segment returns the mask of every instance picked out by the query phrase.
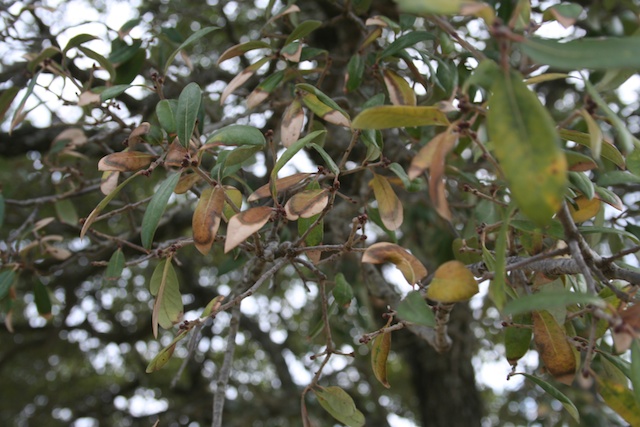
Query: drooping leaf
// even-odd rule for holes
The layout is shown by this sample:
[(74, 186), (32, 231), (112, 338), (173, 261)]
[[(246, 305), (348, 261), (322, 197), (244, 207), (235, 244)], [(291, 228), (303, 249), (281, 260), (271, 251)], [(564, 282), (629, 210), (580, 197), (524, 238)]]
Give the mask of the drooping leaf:
[(249, 95), (246, 100), (247, 106), (250, 109), (254, 108), (268, 98), (268, 97), (280, 84), (284, 80), (285, 74), (285, 70), (280, 70), (270, 75), (257, 86)]
[(192, 230), (194, 243), (199, 252), (204, 255), (208, 254), (215, 239), (220, 224), (224, 203), (224, 188), (217, 186), (215, 187), (207, 187), (201, 194), (192, 218)]
[(272, 58), (270, 57), (264, 57), (252, 64), (237, 75), (229, 82), (223, 91), (220, 97), (220, 104), (223, 104), (227, 97), (246, 82), (252, 76), (265, 64)]
[(611, 37), (585, 38), (587, 37), (567, 42), (562, 42), (555, 40), (535, 38), (527, 39), (520, 45), (524, 53), (540, 64), (549, 65), (559, 70), (568, 71), (584, 69), (603, 70), (615, 68), (640, 68), (640, 47), (637, 37)]
[(168, 177), (158, 188), (154, 194), (146, 210), (142, 221), (141, 232), (142, 245), (149, 250), (153, 241), (153, 237), (162, 216), (167, 206), (168, 201), (176, 186), (180, 177), (181, 173), (175, 173)]
[[(621, 169), (625, 169), (625, 161), (624, 157), (614, 145), (603, 139), (600, 144), (602, 157), (603, 157), (611, 161)], [(573, 130), (564, 129), (560, 129), (559, 134), (562, 139), (572, 141), (587, 147), (592, 147), (594, 143), (592, 140), (593, 135)]]
[(183, 312), (182, 298), (179, 289), (179, 284), (176, 272), (170, 259), (163, 259), (155, 268), (150, 281), (150, 291), (152, 295), (156, 297), (152, 314), (152, 328), (154, 336), (157, 338), (158, 330), (158, 324), (165, 329), (169, 329), (181, 319)]
[(104, 276), (106, 280), (111, 281), (118, 280), (121, 276), (124, 268), (125, 262), (125, 258), (122, 249), (118, 248), (112, 255), (108, 263)]
[(435, 317), (431, 308), (427, 304), (422, 294), (418, 291), (413, 291), (408, 293), (404, 299), (399, 304), (396, 310), (399, 318), (406, 321), (420, 325), (430, 327), (435, 327), (436, 325)]
[(71, 49), (79, 46), (89, 41), (96, 40), (97, 38), (96, 36), (89, 34), (83, 33), (75, 36), (71, 38), (62, 51), (63, 55)]
[[(553, 120), (534, 93), (529, 90), (518, 73), (512, 72), (508, 74), (498, 73), (492, 88), (492, 95), (489, 101), (489, 111), (487, 117), (488, 131), (495, 148), (495, 152), (507, 179), (511, 193), (521, 211), (538, 225), (547, 225), (560, 207), (567, 187), (567, 162), (561, 149)], [(531, 182), (536, 182), (536, 191), (531, 191)]]
[(218, 65), (227, 60), (241, 55), (245, 53), (253, 50), (266, 48), (270, 48), (270, 45), (266, 42), (254, 40), (252, 41), (241, 43), (233, 46), (227, 49), (219, 58), (217, 62)]
[(384, 129), (406, 127), (426, 126), (430, 125), (441, 126), (445, 126), (449, 124), (445, 114), (436, 107), (416, 106), (398, 106), (384, 105), (366, 109), (353, 119), (352, 126), (355, 129)]
[(468, 300), (479, 291), (478, 285), (472, 273), (460, 261), (452, 260), (440, 265), (434, 274), (434, 277), (427, 290), (427, 296), (429, 299), (443, 303), (454, 303)]
[(323, 211), (329, 202), (329, 195), (327, 189), (311, 189), (299, 192), (292, 196), (285, 205), (285, 211), (288, 219), (292, 221), (296, 220), (300, 217), (309, 218)]
[(324, 103), (313, 93), (304, 93), (302, 96), (302, 101), (306, 107), (319, 117), (329, 123), (341, 126), (348, 127), (350, 126), (350, 122), (347, 116), (340, 111)]
[(365, 422), (364, 415), (357, 409), (353, 400), (343, 389), (337, 386), (332, 386), (328, 387), (319, 387), (312, 389), (321, 406), (335, 419), (349, 427), (359, 427), (364, 426)]
[(166, 76), (168, 71), (169, 66), (170, 66), (178, 53), (187, 48), (200, 39), (218, 28), (219, 27), (205, 27), (195, 32), (190, 36), (177, 48), (171, 53), (165, 62), (163, 69), (163, 75)]
[[(289, 176), (277, 179), (275, 183), (275, 188), (277, 193), (280, 194), (291, 188), (302, 186), (312, 174), (310, 173), (297, 173)], [(249, 203), (271, 195), (270, 190), (270, 184), (265, 184), (252, 193), (247, 200)]]
[(566, 411), (579, 423), (580, 419), (578, 410), (570, 399), (551, 384), (532, 375), (524, 373), (518, 373), (518, 375), (522, 375), (540, 387), (551, 396), (561, 402)]
[(156, 156), (148, 153), (133, 151), (124, 151), (110, 154), (104, 157), (98, 162), (98, 171), (112, 171), (129, 172), (148, 167), (153, 160), (155, 160)]
[(38, 312), (43, 318), (49, 319), (52, 317), (51, 312), (52, 307), (51, 298), (49, 292), (46, 287), (41, 281), (37, 280), (34, 285), (34, 301)]
[(568, 385), (573, 381), (577, 367), (575, 349), (568, 341), (565, 331), (552, 315), (548, 311), (540, 310), (532, 311), (533, 323), (533, 332), (535, 345), (547, 371), (557, 380)]
[(417, 283), (427, 276), (427, 271), (423, 264), (414, 256), (408, 252), (402, 247), (392, 243), (382, 242), (374, 244), (367, 248), (363, 254), (362, 262), (376, 264), (380, 264), (388, 262), (393, 263), (403, 274), (406, 280), (412, 285)]
[(371, 353), (371, 359), (372, 369), (377, 380), (386, 388), (391, 388), (387, 378), (387, 361), (391, 346), (391, 333), (388, 332), (377, 335), (372, 344)]
[(250, 236), (260, 230), (269, 220), (273, 211), (272, 207), (264, 206), (255, 207), (239, 213), (230, 218), (227, 228), (227, 235), (225, 241), (224, 250), (225, 254), (236, 247)]
[(381, 219), (387, 229), (392, 230), (396, 230), (402, 225), (403, 219), (403, 205), (386, 178), (375, 173), (370, 183), (370, 184), (373, 189), (375, 198), (378, 204), (378, 208)]
[(198, 113), (202, 99), (202, 92), (197, 83), (193, 82), (187, 85), (182, 91), (179, 97), (175, 113), (175, 119), (178, 139), (183, 147), (188, 147), (192, 135), (195, 128)]

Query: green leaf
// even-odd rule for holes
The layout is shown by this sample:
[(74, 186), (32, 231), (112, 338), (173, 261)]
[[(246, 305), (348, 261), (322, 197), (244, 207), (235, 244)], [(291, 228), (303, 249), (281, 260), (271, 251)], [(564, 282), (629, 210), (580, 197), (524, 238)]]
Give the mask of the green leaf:
[(39, 67), (42, 62), (60, 53), (59, 49), (55, 47), (47, 47), (40, 52), (33, 60), (29, 61), (28, 66), (27, 64), (27, 69), (30, 73), (34, 73), (37, 68)]
[(271, 174), (271, 178), (274, 183), (277, 177), (277, 173), (290, 161), (293, 156), (303, 148), (313, 142), (317, 138), (326, 133), (326, 130), (318, 130), (310, 133), (304, 137), (300, 139), (294, 143), (284, 151), (278, 159), (273, 169)]
[(583, 38), (563, 43), (556, 40), (551, 40), (536, 38), (528, 38), (520, 45), (524, 53), (540, 64), (546, 64), (560, 70), (567, 71), (584, 69), (605, 70), (616, 68), (640, 68), (640, 37), (601, 37), (599, 38)]
[(394, 162), (389, 165), (389, 169), (393, 172), (398, 176), (402, 182), (405, 189), (410, 189), (411, 185), (411, 180), (403, 168), (400, 164)]
[(188, 334), (189, 330), (185, 330), (177, 335), (168, 346), (164, 347), (149, 363), (146, 369), (146, 373), (151, 373), (156, 371), (162, 368), (170, 359), (175, 349), (177, 342), (184, 338)]
[(334, 110), (339, 111), (343, 115), (348, 118), (350, 118), (346, 111), (339, 106), (334, 100), (312, 85), (304, 83), (296, 84), (296, 89), (299, 89), (315, 95), (322, 103)]
[(347, 66), (347, 73), (345, 85), (346, 92), (351, 92), (357, 90), (361, 85), (365, 68), (365, 60), (360, 54), (356, 54), (351, 57)]
[(406, 321), (420, 325), (431, 327), (435, 327), (436, 325), (435, 317), (432, 311), (419, 291), (413, 291), (408, 293), (406, 297), (400, 302), (397, 308), (398, 317)]
[(490, 283), (489, 294), (499, 311), (502, 310), (506, 301), (506, 288), (505, 271), (506, 267), (507, 241), (507, 237), (509, 230), (509, 222), (515, 207), (513, 203), (508, 210), (502, 225), (496, 241), (495, 254), (495, 261), (494, 278)]
[(349, 427), (359, 427), (364, 426), (365, 422), (364, 415), (357, 409), (353, 400), (341, 387), (334, 386), (328, 387), (319, 387), (313, 390), (321, 406), (332, 416), (337, 420)]
[[(567, 161), (560, 147), (560, 141), (555, 129), (555, 124), (548, 111), (544, 108), (535, 94), (529, 90), (518, 73), (512, 71), (508, 74), (501, 73), (497, 75), (492, 89), (493, 93), (488, 103), (487, 126), (491, 140), (495, 148), (495, 153), (502, 167), (512, 195), (521, 211), (538, 225), (547, 225), (562, 204), (567, 185)], [(536, 191), (531, 191), (531, 185), (536, 182)]]
[(549, 310), (560, 307), (564, 307), (574, 304), (581, 304), (585, 305), (590, 304), (602, 308), (606, 307), (606, 302), (600, 298), (594, 295), (565, 290), (563, 291), (556, 291), (540, 292), (533, 294), (522, 296), (507, 303), (504, 307), (503, 313), (506, 315), (514, 315), (534, 311)]
[(4, 269), (0, 274), (0, 301), (7, 296), (11, 287), (12, 286), (16, 276), (15, 272), (12, 270), (8, 270)]
[(378, 60), (381, 60), (390, 56), (393, 56), (405, 49), (405, 48), (410, 47), (422, 41), (431, 40), (436, 40), (436, 36), (434, 34), (424, 31), (412, 31), (398, 38), (378, 54)]
[(312, 20), (308, 20), (298, 25), (287, 38), (284, 44), (284, 46), (289, 44), (306, 36), (318, 28), (322, 25), (321, 21)]
[(101, 102), (111, 99), (115, 98), (123, 93), (132, 86), (127, 84), (117, 85), (111, 87), (107, 87), (102, 90), (99, 88), (94, 88), (93, 91), (100, 94), (100, 98)]
[(124, 268), (125, 262), (125, 258), (122, 249), (118, 248), (112, 255), (109, 261), (104, 275), (105, 279), (111, 281), (118, 280), (121, 276)]
[(177, 109), (178, 104), (176, 100), (169, 100), (165, 99), (158, 102), (156, 106), (156, 113), (160, 126), (169, 134), (175, 134), (177, 130), (176, 122), (174, 113)]
[(161, 218), (166, 208), (168, 201), (176, 186), (180, 177), (181, 173), (175, 173), (166, 179), (158, 188), (151, 200), (145, 212), (142, 222), (141, 235), (143, 246), (148, 249), (151, 247), (154, 235)]
[(335, 277), (335, 285), (332, 291), (334, 298), (339, 305), (343, 307), (348, 307), (351, 303), (354, 297), (353, 289), (349, 282), (346, 279), (343, 273), (338, 273)]
[(178, 53), (182, 50), (190, 46), (195, 42), (218, 28), (219, 27), (206, 27), (199, 30), (194, 33), (189, 37), (175, 50), (171, 53), (167, 59), (163, 68), (163, 75), (166, 76), (169, 67)]
[(427, 1), (423, 0), (396, 0), (401, 11), (408, 13), (419, 14), (437, 14), (450, 15), (457, 14), (464, 5), (469, 4), (474, 4), (474, 1), (470, 0), (431, 0)]
[(521, 314), (513, 316), (513, 322), (517, 326), (508, 326), (505, 330), (505, 337), (504, 341), (505, 349), (505, 356), (510, 365), (515, 365), (519, 359), (523, 357), (529, 349), (533, 331), (531, 327), (525, 327), (528, 325), (532, 325), (532, 317), (530, 313)]
[(111, 81), (115, 78), (116, 72), (113, 64), (109, 61), (102, 55), (90, 49), (83, 46), (79, 46), (78, 48), (83, 54), (92, 59), (96, 61), (103, 69), (109, 73)]
[(640, 403), (637, 402), (633, 393), (626, 385), (620, 384), (601, 378), (597, 378), (598, 390), (606, 404), (632, 426), (640, 425)]
[(215, 132), (207, 139), (205, 144), (228, 146), (263, 146), (266, 144), (266, 140), (262, 132), (253, 126), (243, 125), (231, 125), (220, 129)]
[(70, 39), (69, 41), (62, 51), (63, 54), (65, 54), (72, 48), (77, 47), (89, 41), (98, 39), (95, 35), (87, 34), (78, 34)]
[(518, 373), (515, 375), (522, 375), (543, 389), (547, 393), (552, 397), (558, 400), (564, 407), (571, 416), (579, 423), (580, 419), (578, 410), (570, 399), (551, 384), (532, 375), (524, 373)]
[(609, 227), (587, 226), (579, 226), (578, 229), (582, 234), (595, 234), (593, 233), (616, 234), (628, 238), (636, 244), (640, 244), (640, 240), (635, 235), (624, 230)]
[(142, 40), (136, 40), (130, 45), (120, 39), (116, 39), (112, 45), (112, 51), (109, 55), (107, 59), (113, 64), (120, 64), (125, 62), (134, 57), (138, 52), (142, 44)]
[(593, 183), (585, 173), (579, 172), (574, 172), (570, 171), (568, 174), (569, 182), (584, 195), (587, 199), (591, 200), (595, 195), (595, 191)]
[(334, 175), (338, 176), (340, 171), (338, 167), (330, 155), (321, 147), (315, 143), (311, 143), (308, 147), (312, 148), (318, 152), (325, 162), (328, 168)]
[[(74, 226), (78, 224), (79, 218), (76, 209), (74, 205), (70, 199), (62, 199), (55, 202), (54, 207), (59, 220), (64, 223), (69, 224)], [(0, 218), (0, 227), (2, 222)], [(0, 206), (0, 211), (3, 209)], [(0, 212), (0, 216), (2, 216)]]
[(633, 388), (635, 398), (636, 402), (640, 404), (640, 340), (637, 338), (635, 338), (631, 346), (631, 351), (630, 378)]
[(197, 83), (192, 82), (183, 89), (179, 97), (175, 115), (176, 125), (178, 138), (181, 144), (186, 148), (189, 146), (189, 142), (194, 130), (202, 98), (202, 92)]
[(632, 378), (632, 370), (630, 361), (625, 360), (619, 356), (612, 355), (605, 351), (600, 351), (598, 354), (604, 358), (612, 364), (624, 374), (628, 378)]
[(17, 86), (12, 86), (5, 90), (0, 94), (0, 123), (1, 123), (5, 115), (12, 103), (16, 96), (19, 92), (21, 88)]
[(416, 106), (398, 106), (384, 105), (366, 109), (353, 119), (352, 126), (355, 129), (381, 129), (435, 125), (436, 126), (447, 126), (449, 122), (445, 114), (436, 107)]
[(605, 187), (618, 185), (631, 184), (636, 184), (640, 183), (640, 176), (624, 171), (615, 170), (613, 171), (609, 171), (603, 174), (598, 178), (597, 183), (600, 186)]
[(51, 310), (52, 306), (50, 297), (49, 293), (44, 284), (43, 285), (40, 281), (36, 281), (34, 287), (34, 297), (37, 310), (40, 315), (44, 317), (51, 317)]
[(2, 193), (0, 191), (0, 228), (1, 230), (4, 222), (5, 212), (5, 199)]
[(157, 337), (157, 330), (158, 324), (165, 329), (169, 329), (180, 320), (183, 313), (183, 308), (182, 299), (179, 290), (179, 282), (174, 268), (170, 259), (163, 259), (156, 267), (152, 275), (150, 282), (150, 291), (152, 295), (156, 297), (153, 310), (152, 319), (152, 326), (154, 337)]

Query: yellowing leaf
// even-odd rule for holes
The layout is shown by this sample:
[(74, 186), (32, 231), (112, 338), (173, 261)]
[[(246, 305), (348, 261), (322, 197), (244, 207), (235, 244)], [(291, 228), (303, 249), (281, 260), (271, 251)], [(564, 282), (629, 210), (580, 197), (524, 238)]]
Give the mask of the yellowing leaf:
[(272, 207), (264, 206), (255, 207), (239, 213), (230, 218), (227, 228), (227, 234), (224, 247), (224, 253), (228, 252), (236, 247), (254, 233), (260, 230), (268, 221), (273, 211)]
[[(277, 193), (281, 193), (291, 188), (302, 186), (312, 174), (308, 173), (297, 173), (286, 177), (277, 179), (275, 183), (275, 188)], [(249, 203), (262, 198), (271, 196), (270, 184), (265, 184), (252, 193), (247, 200)]]
[(385, 69), (383, 74), (385, 85), (389, 94), (392, 105), (403, 105), (416, 106), (416, 95), (414, 91), (404, 78), (392, 70)]
[(313, 216), (322, 212), (327, 205), (329, 200), (328, 190), (324, 189), (310, 189), (297, 193), (289, 199), (285, 205), (285, 211), (288, 219), (293, 221), (298, 219), (299, 217), (308, 218)]
[(340, 126), (349, 127), (351, 123), (347, 117), (340, 111), (324, 103), (313, 93), (304, 93), (302, 100), (305, 105), (318, 116), (328, 122)]
[(564, 329), (548, 311), (532, 311), (534, 341), (539, 354), (548, 372), (557, 380), (566, 384), (570, 384), (573, 380), (577, 366), (575, 354), (575, 348), (568, 342)]
[(383, 176), (374, 173), (374, 176), (370, 183), (373, 189), (375, 198), (378, 204), (378, 207), (381, 219), (385, 227), (390, 230), (396, 230), (402, 225), (403, 219), (403, 205), (393, 190), (387, 179)]
[(192, 218), (192, 225), (193, 237), (196, 248), (204, 255), (208, 254), (214, 241), (220, 222), (225, 199), (224, 198), (224, 190), (220, 187), (213, 188), (209, 187), (204, 190), (201, 195)]
[(600, 200), (596, 198), (590, 200), (584, 196), (580, 196), (573, 200), (577, 207), (576, 209), (572, 204), (568, 204), (570, 213), (573, 219), (576, 223), (585, 221), (595, 216), (599, 212), (601, 204)]
[(423, 264), (414, 256), (401, 247), (395, 244), (386, 242), (380, 242), (374, 244), (367, 248), (363, 254), (362, 262), (376, 264), (380, 264), (388, 262), (393, 263), (403, 274), (406, 280), (412, 285), (417, 283), (427, 276), (427, 271)]
[[(518, 73), (512, 71), (510, 74), (496, 73), (492, 89), (493, 93), (488, 104), (487, 125), (490, 137), (495, 148), (495, 152), (509, 184), (511, 194), (521, 211), (538, 225), (547, 225), (560, 207), (567, 187), (567, 164), (564, 154), (560, 148), (559, 138), (555, 128), (555, 124), (548, 111), (544, 108), (535, 94), (529, 90)], [(535, 183), (535, 191), (532, 191), (532, 183)]]
[(460, 261), (454, 260), (443, 263), (435, 272), (434, 277), (427, 290), (427, 297), (432, 300), (444, 303), (453, 303), (467, 300), (478, 292), (478, 285), (472, 273)]
[[(224, 186), (225, 200), (223, 211), (223, 218), (226, 222), (239, 211), (242, 204), (242, 195), (241, 191), (236, 188), (232, 186)], [(232, 202), (234, 206), (233, 206), (228, 202)]]
[(372, 368), (375, 376), (382, 385), (387, 388), (391, 388), (387, 378), (387, 360), (391, 346), (391, 333), (389, 332), (377, 335), (373, 342), (371, 352), (371, 358)]
[(157, 157), (153, 155), (146, 153), (134, 151), (127, 151), (123, 152), (119, 152), (110, 154), (104, 157), (98, 162), (98, 171), (113, 171), (128, 172), (137, 170), (148, 167), (151, 162)]
[(281, 140), (284, 147), (288, 147), (290, 146), (299, 139), (302, 129), (304, 121), (304, 112), (301, 104), (298, 98), (295, 98), (287, 107), (284, 112), (281, 124)]
[(640, 425), (640, 404), (635, 398), (633, 392), (623, 385), (603, 378), (597, 378), (598, 391), (604, 400), (606, 404), (632, 426), (636, 426)]
[(434, 125), (439, 126), (447, 126), (449, 122), (445, 114), (436, 107), (416, 106), (396, 106), (384, 105), (366, 109), (353, 119), (352, 126), (355, 129), (380, 129)]
[(170, 258), (161, 261), (155, 269), (150, 281), (150, 291), (152, 295), (156, 297), (152, 314), (152, 328), (154, 337), (157, 337), (158, 329), (158, 324), (165, 329), (169, 329), (175, 324), (179, 322), (183, 314), (183, 308), (182, 299), (179, 290), (179, 282)]
[(188, 174), (182, 174), (174, 190), (174, 194), (183, 194), (190, 190), (195, 184), (202, 180), (201, 176), (196, 173), (192, 173)]

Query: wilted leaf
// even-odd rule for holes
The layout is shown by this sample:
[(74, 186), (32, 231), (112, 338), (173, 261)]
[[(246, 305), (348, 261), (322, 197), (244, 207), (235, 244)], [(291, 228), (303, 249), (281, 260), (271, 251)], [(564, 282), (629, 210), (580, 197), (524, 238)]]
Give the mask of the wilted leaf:
[(396, 310), (399, 318), (406, 321), (420, 325), (430, 327), (435, 327), (436, 325), (435, 317), (432, 310), (428, 305), (422, 295), (419, 291), (413, 291), (408, 293), (406, 297), (400, 302)]
[(223, 91), (220, 97), (220, 104), (223, 104), (227, 97), (246, 82), (256, 71), (271, 59), (271, 57), (264, 57), (259, 60), (245, 69), (239, 74), (234, 77), (227, 85)]
[[(312, 174), (310, 173), (297, 173), (286, 177), (277, 179), (275, 183), (275, 188), (277, 193), (280, 194), (291, 188), (302, 186)], [(271, 195), (270, 188), (270, 183), (262, 186), (255, 191), (248, 197), (247, 201), (252, 202), (261, 198), (268, 197)]]
[(77, 105), (81, 107), (87, 106), (93, 104), (100, 104), (101, 100), (100, 94), (95, 93), (89, 90), (82, 92), (79, 96), (78, 100)]
[(124, 151), (110, 154), (104, 157), (98, 162), (98, 171), (112, 171), (129, 172), (148, 167), (153, 160), (155, 160), (156, 156), (148, 153), (133, 151)]
[(224, 253), (228, 252), (236, 247), (250, 236), (260, 230), (268, 221), (273, 211), (272, 207), (264, 206), (255, 207), (239, 213), (230, 218), (227, 228), (227, 234), (224, 247)]
[(305, 190), (295, 194), (289, 199), (285, 205), (285, 211), (288, 219), (292, 221), (296, 220), (300, 217), (304, 218), (308, 218), (322, 212), (327, 205), (329, 200), (328, 190), (324, 189), (312, 189), (310, 190)]
[(280, 50), (280, 54), (285, 60), (296, 63), (300, 62), (302, 51), (302, 43), (296, 41), (285, 46)]
[(301, 133), (304, 121), (304, 112), (300, 100), (296, 97), (287, 107), (284, 112), (281, 124), (281, 140), (284, 147), (288, 147), (298, 140)]
[(124, 268), (125, 262), (125, 258), (122, 249), (118, 248), (112, 255), (108, 263), (104, 276), (106, 280), (111, 281), (118, 280), (121, 276)]
[(162, 216), (163, 215), (170, 197), (180, 178), (180, 173), (175, 173), (166, 179), (158, 188), (154, 194), (146, 210), (142, 221), (141, 230), (141, 235), (143, 246), (148, 249), (150, 248), (152, 243), (155, 232)]
[(152, 275), (150, 282), (150, 291), (152, 295), (156, 297), (152, 314), (152, 328), (154, 336), (157, 338), (158, 328), (158, 324), (165, 329), (169, 329), (175, 324), (179, 322), (183, 313), (183, 308), (182, 299), (179, 290), (179, 282), (174, 268), (170, 259), (163, 259), (156, 267)]
[(52, 142), (52, 151), (57, 149), (60, 145), (64, 144), (64, 148), (68, 148), (73, 149), (81, 146), (85, 144), (88, 140), (86, 135), (82, 129), (76, 128), (70, 128), (66, 129), (56, 136)]
[(562, 326), (558, 324), (554, 317), (548, 311), (532, 311), (533, 323), (533, 329), (534, 341), (546, 369), (555, 379), (565, 384), (569, 384), (573, 381), (577, 366), (575, 354), (575, 349), (567, 340), (566, 334)]
[(387, 179), (383, 176), (374, 173), (373, 179), (371, 180), (370, 184), (373, 189), (375, 198), (378, 204), (378, 208), (381, 219), (387, 229), (392, 230), (396, 230), (402, 225), (403, 219), (403, 205), (393, 190)]
[(340, 422), (350, 427), (359, 427), (364, 426), (365, 422), (364, 415), (357, 409), (353, 400), (341, 387), (334, 386), (328, 387), (320, 387), (313, 389), (314, 393), (320, 404), (330, 415)]
[(529, 349), (533, 332), (531, 327), (526, 327), (532, 325), (532, 318), (530, 313), (523, 313), (525, 314), (513, 315), (513, 322), (516, 326), (510, 326), (506, 327), (505, 332), (504, 344), (505, 346), (505, 355), (507, 360), (510, 365), (516, 365), (519, 359), (523, 357)]
[(391, 346), (391, 333), (387, 332), (377, 335), (373, 342), (371, 350), (371, 361), (374, 374), (377, 380), (386, 388), (391, 388), (387, 378), (387, 360)]
[(374, 244), (367, 248), (363, 254), (362, 262), (376, 264), (380, 264), (388, 262), (393, 263), (403, 274), (409, 284), (414, 285), (427, 276), (427, 271), (423, 264), (414, 256), (401, 247), (393, 243), (381, 242)]
[(445, 114), (436, 107), (416, 106), (398, 106), (384, 105), (366, 109), (353, 119), (352, 126), (355, 129), (383, 129), (405, 127), (428, 126), (428, 125), (443, 126), (449, 125), (449, 122)]
[(209, 317), (211, 313), (218, 309), (225, 297), (221, 295), (219, 295), (214, 298), (206, 305), (201, 314), (200, 317), (202, 319)]
[[(495, 152), (507, 179), (511, 193), (521, 211), (538, 225), (546, 225), (561, 206), (567, 185), (567, 162), (561, 149), (554, 122), (549, 113), (542, 105), (536, 95), (527, 88), (519, 74), (513, 71), (509, 74), (497, 73), (492, 89), (493, 93), (489, 101), (489, 111), (487, 115), (487, 125), (490, 136), (495, 148)], [(531, 183), (536, 183), (536, 191), (531, 191)]]
[(264, 101), (280, 84), (283, 80), (285, 75), (285, 71), (281, 70), (277, 71), (270, 75), (255, 88), (249, 95), (246, 100), (247, 108), (251, 109), (255, 107)]
[(438, 267), (430, 284), (427, 290), (427, 296), (429, 299), (443, 303), (452, 303), (469, 300), (473, 295), (478, 294), (478, 285), (472, 273), (459, 261), (453, 260), (444, 263)]
[(208, 254), (215, 239), (220, 223), (225, 200), (223, 187), (208, 187), (202, 192), (192, 218), (192, 230), (194, 243), (199, 252), (204, 255)]
[(416, 95), (414, 91), (404, 78), (391, 69), (385, 69), (383, 73), (384, 80), (392, 105), (401, 105), (416, 106)]
[(175, 113), (176, 128), (178, 139), (183, 147), (188, 147), (192, 135), (195, 128), (198, 113), (202, 99), (202, 92), (197, 83), (192, 82), (183, 89), (179, 97)]

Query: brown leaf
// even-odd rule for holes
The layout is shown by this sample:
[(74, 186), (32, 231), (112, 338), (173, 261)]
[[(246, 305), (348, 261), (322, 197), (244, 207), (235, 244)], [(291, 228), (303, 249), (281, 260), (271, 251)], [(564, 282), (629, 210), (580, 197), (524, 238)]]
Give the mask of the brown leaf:
[(290, 146), (299, 139), (302, 129), (304, 121), (304, 112), (300, 101), (297, 97), (287, 107), (283, 115), (281, 126), (281, 140), (284, 147), (288, 147)]
[(176, 138), (170, 145), (165, 158), (165, 165), (172, 167), (181, 167), (185, 159), (189, 159), (188, 150), (181, 144), (180, 144)]
[[(429, 185), (429, 192), (431, 200), (438, 214), (443, 218), (449, 221), (451, 220), (451, 214), (446, 197), (444, 176), (446, 155), (454, 146), (458, 138), (458, 134), (452, 131), (452, 126), (447, 131), (435, 137), (429, 144), (435, 144), (435, 146), (429, 167), (430, 168)], [(410, 177), (413, 176), (410, 166)]]
[(380, 264), (388, 262), (395, 264), (398, 269), (402, 272), (406, 280), (412, 285), (417, 283), (427, 276), (427, 271), (423, 264), (414, 256), (401, 247), (395, 244), (386, 242), (374, 243), (363, 252), (362, 262), (376, 264)]
[(230, 218), (227, 228), (227, 234), (225, 242), (224, 251), (226, 253), (233, 249), (254, 233), (260, 230), (268, 221), (273, 211), (272, 207), (264, 206), (255, 207), (239, 213)]
[(285, 205), (285, 211), (288, 220), (296, 220), (300, 217), (305, 218), (309, 218), (323, 211), (327, 205), (329, 200), (328, 190), (324, 189), (310, 189), (297, 193), (289, 199)]
[(195, 184), (202, 180), (199, 174), (194, 173), (188, 174), (183, 174), (180, 178), (174, 190), (174, 194), (183, 194), (190, 190)]
[(92, 104), (100, 104), (101, 100), (100, 94), (97, 94), (90, 91), (85, 91), (80, 94), (79, 99), (77, 105), (81, 107), (86, 106)]
[(192, 224), (193, 237), (196, 248), (204, 255), (208, 254), (215, 239), (216, 234), (219, 227), (224, 203), (224, 190), (220, 187), (213, 188), (209, 187), (202, 192), (200, 198), (193, 215)]
[(228, 84), (223, 91), (220, 98), (220, 104), (223, 104), (227, 97), (246, 82), (255, 72), (253, 69), (247, 68), (233, 78)]
[(461, 261), (453, 260), (440, 265), (434, 274), (434, 278), (431, 282), (427, 291), (427, 296), (429, 299), (443, 303), (454, 303), (468, 300), (474, 295), (478, 293), (478, 285), (473, 275)]
[(70, 128), (63, 131), (55, 137), (51, 145), (54, 146), (60, 141), (67, 140), (66, 148), (72, 149), (84, 145), (88, 140), (83, 130), (78, 128)]
[(114, 171), (105, 171), (102, 176), (100, 187), (101, 191), (104, 195), (108, 195), (117, 187), (119, 178), (120, 172)]
[(112, 171), (129, 172), (148, 167), (153, 160), (155, 160), (156, 156), (146, 153), (134, 151), (127, 151), (123, 152), (113, 153), (104, 157), (98, 162), (98, 171)]
[[(299, 187), (305, 184), (308, 177), (309, 177), (313, 174), (307, 173), (297, 173), (290, 176), (282, 178), (276, 180), (275, 186), (278, 193), (280, 193), (294, 187)], [(249, 203), (262, 198), (271, 196), (270, 188), (270, 184), (265, 184), (252, 193), (247, 200)]]
[(559, 325), (553, 316), (548, 311), (532, 311), (534, 341), (543, 362), (548, 372), (557, 380), (566, 384), (570, 384), (573, 380), (577, 367), (575, 349), (568, 341), (563, 327)]
[(370, 183), (373, 189), (375, 198), (377, 202), (381, 219), (386, 228), (390, 230), (396, 230), (402, 225), (403, 219), (403, 205), (393, 190), (387, 178), (378, 174), (374, 174), (374, 176)]
[(390, 99), (393, 105), (405, 105), (416, 106), (416, 95), (414, 91), (404, 78), (394, 71), (393, 70), (385, 69), (383, 74), (385, 85), (389, 94)]
[(143, 122), (133, 130), (130, 134), (128, 138), (129, 146), (131, 147), (135, 144), (142, 141), (142, 136), (148, 133), (151, 127), (150, 123), (146, 122)]
[(248, 109), (252, 109), (261, 103), (269, 97), (270, 93), (266, 91), (259, 88), (255, 88), (249, 95), (246, 100)]

